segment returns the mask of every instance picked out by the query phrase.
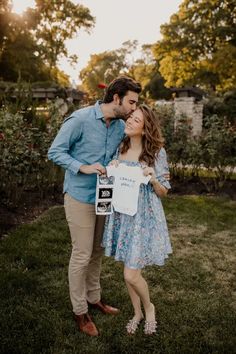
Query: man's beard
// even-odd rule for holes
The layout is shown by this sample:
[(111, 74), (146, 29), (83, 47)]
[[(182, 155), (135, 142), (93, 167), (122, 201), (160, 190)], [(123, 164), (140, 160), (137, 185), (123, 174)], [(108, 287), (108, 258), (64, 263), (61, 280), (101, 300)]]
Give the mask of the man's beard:
[(127, 120), (131, 114), (133, 112), (131, 111), (127, 113), (123, 113), (119, 110), (114, 109), (115, 118), (119, 118), (125, 121), (127, 121)]
[(132, 111), (128, 112), (130, 113), (126, 113), (124, 120), (127, 121), (130, 116), (132, 113)]
[(119, 118), (124, 120), (126, 121), (128, 117), (127, 118), (127, 114), (123, 113), (118, 109), (116, 108), (114, 108), (113, 113), (114, 111), (114, 116), (115, 118)]

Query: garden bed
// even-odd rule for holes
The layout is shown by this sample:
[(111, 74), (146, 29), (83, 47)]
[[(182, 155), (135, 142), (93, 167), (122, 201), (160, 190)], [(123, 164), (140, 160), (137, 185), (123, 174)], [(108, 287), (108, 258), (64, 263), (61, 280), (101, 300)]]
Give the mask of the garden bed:
[(34, 220), (41, 214), (52, 206), (63, 203), (63, 198), (62, 193), (58, 191), (49, 193), (44, 197), (40, 196), (40, 192), (30, 191), (25, 191), (22, 195), (20, 200), (17, 204), (17, 206), (11, 207), (0, 203), (0, 237), (5, 235), (11, 230), (15, 228), (19, 225), (24, 223), (28, 223)]

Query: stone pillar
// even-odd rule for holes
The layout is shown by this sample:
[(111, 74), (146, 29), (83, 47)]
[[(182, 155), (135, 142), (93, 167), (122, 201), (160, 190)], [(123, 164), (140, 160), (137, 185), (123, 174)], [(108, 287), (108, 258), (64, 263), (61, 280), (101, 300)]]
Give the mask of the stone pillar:
[(175, 127), (178, 123), (178, 119), (182, 116), (186, 117), (187, 121), (190, 125), (192, 129), (192, 136), (200, 136), (202, 131), (203, 106), (203, 101), (198, 101), (193, 97), (179, 97), (174, 99), (175, 122)]

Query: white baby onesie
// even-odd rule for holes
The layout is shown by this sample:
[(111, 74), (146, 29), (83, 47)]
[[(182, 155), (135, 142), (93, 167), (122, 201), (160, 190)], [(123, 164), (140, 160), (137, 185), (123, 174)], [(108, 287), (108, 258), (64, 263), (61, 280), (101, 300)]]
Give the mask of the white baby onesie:
[(141, 183), (147, 184), (151, 177), (152, 176), (144, 176), (142, 168), (138, 166), (128, 166), (124, 164), (120, 163), (117, 168), (113, 165), (107, 167), (107, 173), (108, 177), (113, 176), (115, 177), (114, 187), (113, 194), (112, 203), (115, 211), (132, 216), (136, 214), (138, 205), (139, 188)]

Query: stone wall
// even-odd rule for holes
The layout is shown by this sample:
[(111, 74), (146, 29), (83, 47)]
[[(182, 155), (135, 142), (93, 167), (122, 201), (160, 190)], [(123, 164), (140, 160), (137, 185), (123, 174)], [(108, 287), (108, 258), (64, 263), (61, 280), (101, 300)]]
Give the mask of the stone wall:
[(193, 136), (197, 136), (201, 135), (202, 130), (203, 110), (204, 102), (203, 100), (199, 101), (197, 100), (193, 97), (175, 97), (174, 101), (170, 101), (160, 100), (155, 103), (159, 106), (173, 106), (175, 113), (175, 126), (179, 125), (178, 124), (178, 120), (183, 116), (187, 118), (187, 122), (188, 122), (192, 129), (192, 134)]
[(203, 101), (198, 101), (193, 97), (178, 97), (180, 98), (175, 98), (173, 104), (174, 104), (175, 118), (176, 124), (178, 124), (178, 118), (184, 115), (186, 118), (192, 129), (192, 134), (193, 136), (197, 136), (201, 135), (202, 129), (203, 107)]

